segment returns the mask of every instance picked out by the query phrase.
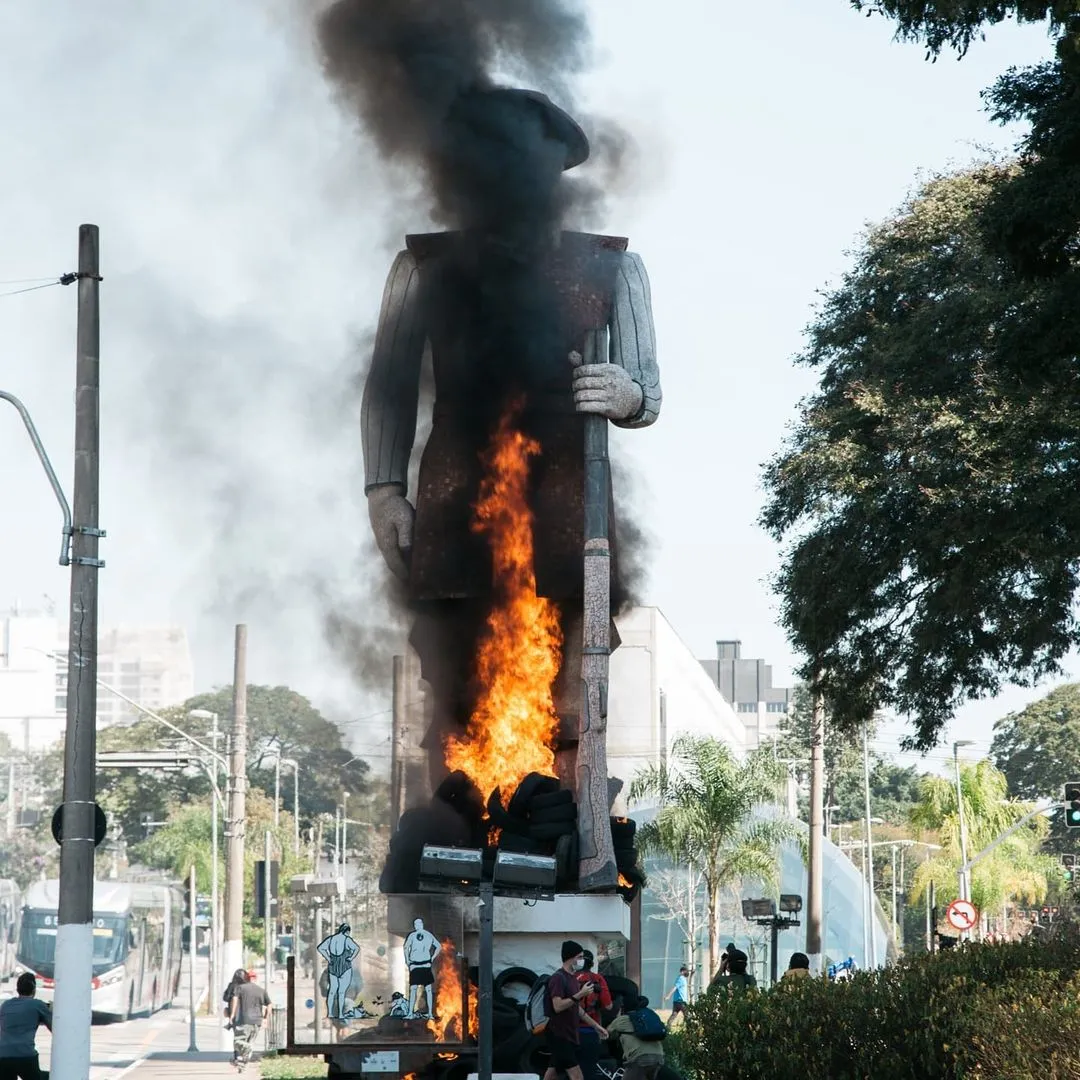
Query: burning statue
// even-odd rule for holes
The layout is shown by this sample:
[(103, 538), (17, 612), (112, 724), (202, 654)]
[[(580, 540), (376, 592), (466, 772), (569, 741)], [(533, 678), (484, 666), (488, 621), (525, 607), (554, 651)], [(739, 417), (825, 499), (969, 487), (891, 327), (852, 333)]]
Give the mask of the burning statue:
[[(583, 551), (586, 523), (586, 425), (640, 428), (655, 422), (661, 402), (648, 280), (641, 260), (620, 238), (562, 230), (568, 198), (564, 175), (589, 157), (589, 142), (578, 124), (544, 95), (526, 90), (480, 86), (458, 92), (434, 135), (429, 159), (456, 230), (408, 237), (389, 274), (363, 399), (362, 430), (366, 492), (372, 531), (388, 567), (406, 584), (414, 619), (410, 638), (434, 701), (434, 722), (425, 739), (434, 770), (459, 767), (474, 779), (486, 799), (500, 783), (505, 797), (530, 770), (574, 777), (580, 730), (589, 726), (582, 701)], [(417, 432), (422, 362), (429, 349), (434, 387), (432, 421), (412, 498), (406, 485)], [(606, 531), (592, 548), (610, 566), (611, 602), (604, 594), (604, 633), (621, 594), (616, 536), (611, 537), (609, 562)], [(611, 498), (605, 462), (592, 488), (605, 520)], [(604, 691), (592, 706), (606, 712)], [(584, 658), (602, 649), (587, 641)], [(614, 886), (606, 876), (596, 887)]]

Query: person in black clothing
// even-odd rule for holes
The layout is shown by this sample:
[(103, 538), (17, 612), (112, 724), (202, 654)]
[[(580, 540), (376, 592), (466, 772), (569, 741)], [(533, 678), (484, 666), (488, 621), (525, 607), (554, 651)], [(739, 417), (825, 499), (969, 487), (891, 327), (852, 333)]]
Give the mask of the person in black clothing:
[(226, 1029), (231, 1028), (232, 1024), (230, 1019), (232, 999), (238, 986), (248, 981), (248, 973), (243, 969), (236, 969), (230, 982), (227, 986), (223, 994), (223, 1013), (227, 1020)]

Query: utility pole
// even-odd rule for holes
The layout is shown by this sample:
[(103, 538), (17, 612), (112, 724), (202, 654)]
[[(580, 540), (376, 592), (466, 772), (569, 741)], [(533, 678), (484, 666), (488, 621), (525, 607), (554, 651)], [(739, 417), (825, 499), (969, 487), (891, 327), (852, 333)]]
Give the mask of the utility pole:
[(266, 830), (264, 840), (263, 900), (264, 908), (264, 942), (265, 954), (264, 958), (265, 986), (268, 994), (271, 985), (273, 969), (273, 930), (274, 920), (272, 910), (272, 879), (271, 868), (272, 848), (271, 844), (272, 834), (270, 830)]
[(98, 570), (103, 564), (98, 557), (99, 526), (99, 258), (99, 231), (96, 225), (81, 225), (79, 230), (75, 445), (73, 496), (70, 623), (58, 919), (55, 953), (54, 1037), (50, 1071), (57, 1080), (85, 1080), (90, 1070), (91, 997), (93, 973), (93, 910), (96, 767)]
[(197, 883), (195, 866), (192, 862), (189, 873), (189, 957), (189, 1044), (188, 1053), (198, 1053), (196, 1034), (196, 1006), (195, 972), (197, 948)]
[(824, 769), (825, 717), (823, 694), (815, 687), (813, 695), (810, 742), (810, 813), (806, 932), (805, 946), (812, 972), (820, 972), (823, 937), (823, 867), (825, 780)]
[(275, 777), (274, 800), (273, 819), (274, 829), (278, 830), (280, 822), (280, 781), (281, 759), (281, 749), (279, 744), (275, 758)]
[(874, 885), (870, 774), (868, 739), (868, 725), (863, 723), (863, 740), (866, 852), (866, 935), (869, 941), (869, 961), (871, 967), (877, 967), (877, 948), (874, 921)]
[(899, 951), (898, 923), (897, 912), (897, 847), (894, 843), (891, 848), (891, 896), (892, 918), (892, 930), (894, 945)]
[(233, 713), (230, 749), (229, 794), (226, 853), (224, 940), (222, 952), (223, 971), (233, 971), (243, 966), (242, 924), (243, 920), (246, 766), (246, 666), (247, 626), (242, 624), (236, 626), (235, 635)]

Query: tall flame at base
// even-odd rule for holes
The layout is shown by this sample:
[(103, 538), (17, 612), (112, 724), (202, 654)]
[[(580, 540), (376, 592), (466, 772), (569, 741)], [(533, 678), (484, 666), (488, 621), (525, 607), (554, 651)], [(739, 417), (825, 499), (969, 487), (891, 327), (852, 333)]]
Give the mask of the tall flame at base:
[(554, 773), (554, 745), (558, 722), (551, 691), (561, 663), (562, 637), (558, 606), (537, 594), (533, 561), (533, 517), (527, 501), (529, 462), (541, 450), (540, 444), (515, 428), (521, 407), (517, 402), (502, 418), (483, 461), (487, 471), (481, 487), (472, 530), (487, 536), (492, 553), (495, 605), (488, 617), (476, 660), (476, 677), (482, 690), (464, 737), (450, 737), (444, 752), (449, 770), (461, 770), (474, 781), (486, 799), (498, 787), (505, 802), (529, 772)]
[[(427, 1028), (437, 1041), (461, 1039), (462, 992), (461, 981), (461, 964), (455, 943), (450, 939), (445, 939), (433, 967), (435, 986), (434, 1018), (427, 1021)], [(478, 1031), (476, 992), (474, 987), (470, 986), (468, 1034), (476, 1036)]]

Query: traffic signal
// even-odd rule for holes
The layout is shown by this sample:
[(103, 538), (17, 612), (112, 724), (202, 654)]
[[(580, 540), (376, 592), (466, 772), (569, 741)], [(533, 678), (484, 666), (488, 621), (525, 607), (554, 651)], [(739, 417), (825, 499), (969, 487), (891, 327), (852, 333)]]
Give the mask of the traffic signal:
[(1065, 819), (1066, 826), (1070, 828), (1080, 828), (1080, 782), (1071, 782), (1066, 784), (1064, 789)]
[(1063, 854), (1061, 857), (1061, 863), (1063, 870), (1063, 877), (1065, 882), (1071, 884), (1075, 881), (1076, 863), (1076, 856), (1072, 854)]
[[(255, 863), (255, 918), (265, 918), (267, 914), (266, 865), (264, 861), (260, 860)], [(270, 862), (269, 914), (274, 917), (277, 912), (277, 902), (279, 883), (279, 864), (277, 860)]]

